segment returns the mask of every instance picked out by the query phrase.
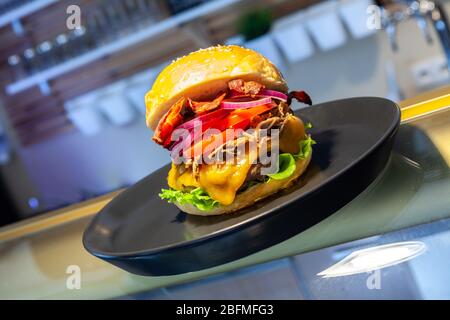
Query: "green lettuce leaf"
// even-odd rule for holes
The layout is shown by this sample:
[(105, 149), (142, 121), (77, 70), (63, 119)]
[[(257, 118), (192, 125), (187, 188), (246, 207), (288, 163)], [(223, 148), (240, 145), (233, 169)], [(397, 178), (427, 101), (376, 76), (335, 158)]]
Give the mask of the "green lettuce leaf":
[(295, 159), (303, 159), (307, 158), (310, 154), (312, 150), (312, 145), (317, 143), (310, 137), (312, 136), (308, 135), (309, 136), (305, 139), (300, 141), (299, 144), (300, 150), (298, 154), (293, 155)]
[(278, 163), (277, 164), (278, 168), (277, 172), (273, 174), (269, 174), (270, 179), (278, 180), (282, 180), (287, 178), (293, 174), (296, 168), (295, 160), (292, 154), (286, 153), (284, 153), (279, 155)]
[(161, 199), (165, 199), (169, 202), (177, 202), (181, 204), (191, 204), (203, 211), (208, 211), (212, 209), (218, 205), (218, 201), (212, 199), (204, 190), (200, 188), (196, 188), (189, 192), (179, 191), (181, 190), (166, 189), (162, 189), (159, 195)]
[(295, 171), (296, 167), (296, 163), (295, 163), (297, 159), (303, 159), (307, 158), (310, 154), (312, 150), (312, 145), (316, 143), (309, 135), (306, 139), (300, 141), (299, 144), (300, 149), (299, 153), (295, 154), (284, 153), (279, 155), (278, 164), (278, 171), (273, 174), (269, 174), (266, 183), (272, 179), (277, 180), (282, 180), (287, 178), (291, 176)]

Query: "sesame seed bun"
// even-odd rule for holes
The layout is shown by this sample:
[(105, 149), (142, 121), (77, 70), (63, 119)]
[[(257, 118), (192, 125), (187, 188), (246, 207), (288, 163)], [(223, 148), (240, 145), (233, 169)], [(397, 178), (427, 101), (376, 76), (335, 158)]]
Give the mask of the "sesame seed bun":
[(184, 96), (198, 101), (207, 100), (215, 97), (219, 91), (226, 90), (228, 81), (239, 78), (247, 81), (252, 80), (263, 84), (266, 88), (286, 92), (288, 88), (286, 82), (278, 69), (264, 56), (252, 50), (233, 45), (229, 46), (216, 46), (196, 51), (174, 61), (161, 72), (155, 81), (152, 88), (145, 96), (146, 110), (146, 122), (148, 127), (155, 131), (160, 119), (177, 100)]

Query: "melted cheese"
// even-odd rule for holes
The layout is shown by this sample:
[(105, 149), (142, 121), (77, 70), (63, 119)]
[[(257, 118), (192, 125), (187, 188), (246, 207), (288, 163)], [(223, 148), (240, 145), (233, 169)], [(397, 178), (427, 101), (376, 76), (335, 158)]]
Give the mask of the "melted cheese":
[(199, 171), (199, 181), (203, 189), (215, 200), (216, 200), (223, 205), (228, 205), (233, 202), (237, 191), (245, 181), (248, 172), (251, 166), (251, 163), (247, 157), (236, 164), (223, 164), (219, 166), (215, 165), (207, 165)]
[(206, 191), (209, 196), (223, 205), (229, 205), (234, 201), (237, 190), (241, 187), (245, 180), (248, 172), (252, 164), (253, 157), (246, 156), (237, 163), (227, 163), (219, 165), (214, 164), (204, 165), (200, 166), (199, 174), (196, 179), (190, 170), (183, 173), (184, 174), (179, 175), (175, 165), (173, 163), (168, 178), (168, 183), (170, 187), (177, 190), (181, 190), (185, 187), (191, 186), (196, 187), (200, 187)]
[(188, 186), (196, 187), (200, 187), (200, 185), (196, 179), (195, 178), (191, 171), (187, 171), (180, 175), (179, 174), (177, 169), (176, 166), (172, 162), (172, 166), (170, 172), (169, 170), (168, 179), (168, 184), (170, 188), (177, 190), (181, 190), (185, 187), (190, 187)]

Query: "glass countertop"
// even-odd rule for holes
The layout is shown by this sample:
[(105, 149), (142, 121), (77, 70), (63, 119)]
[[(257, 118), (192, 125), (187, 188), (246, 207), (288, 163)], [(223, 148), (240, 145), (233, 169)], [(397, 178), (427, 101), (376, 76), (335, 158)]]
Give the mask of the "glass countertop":
[[(89, 215), (57, 224), (40, 232), (31, 233), (10, 239), (0, 240), (0, 298), (48, 299), (67, 298), (98, 299), (124, 297), (132, 297), (142, 292), (153, 292), (177, 285), (213, 276), (218, 276), (269, 262), (273, 264), (282, 263), (290, 265), (298, 255), (304, 257), (332, 248), (339, 244), (347, 244), (357, 240), (370, 239), (371, 246), (388, 242), (388, 237), (382, 235), (412, 227), (418, 235), (430, 223), (442, 221), (448, 230), (448, 223), (445, 219), (450, 217), (450, 109), (443, 110), (402, 123), (390, 160), (384, 171), (364, 192), (337, 212), (313, 227), (279, 244), (242, 259), (213, 268), (181, 275), (162, 277), (145, 277), (132, 275), (94, 257), (87, 253), (81, 243), (82, 234), (93, 215)], [(81, 273), (81, 289), (68, 289), (67, 282), (74, 265)], [(448, 253), (448, 240), (446, 248), (440, 243), (436, 245), (432, 241), (427, 244), (428, 250), (437, 256)], [(305, 288), (299, 295), (305, 298), (319, 296), (311, 292), (312, 288)], [(324, 269), (325, 265), (313, 264), (310, 273), (315, 275)]]
[(284, 258), (207, 277), (199, 280), (152, 290), (148, 290), (119, 297), (117, 299), (254, 299), (450, 299), (450, 219), (442, 219), (436, 221), (354, 241), (302, 254)]

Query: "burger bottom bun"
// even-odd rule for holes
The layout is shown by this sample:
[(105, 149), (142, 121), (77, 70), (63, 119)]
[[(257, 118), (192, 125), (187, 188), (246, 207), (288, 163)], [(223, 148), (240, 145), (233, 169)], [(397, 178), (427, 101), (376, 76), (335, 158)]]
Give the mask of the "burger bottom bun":
[(191, 204), (180, 204), (176, 202), (174, 203), (178, 208), (184, 212), (194, 215), (209, 216), (231, 213), (243, 208), (247, 207), (279, 191), (289, 187), (304, 173), (311, 159), (312, 151), (306, 159), (298, 159), (296, 162), (296, 169), (292, 175), (288, 178), (283, 180), (271, 180), (266, 183), (259, 183), (249, 188), (245, 191), (236, 195), (234, 202), (232, 204), (225, 206), (220, 205), (209, 211), (203, 211)]

